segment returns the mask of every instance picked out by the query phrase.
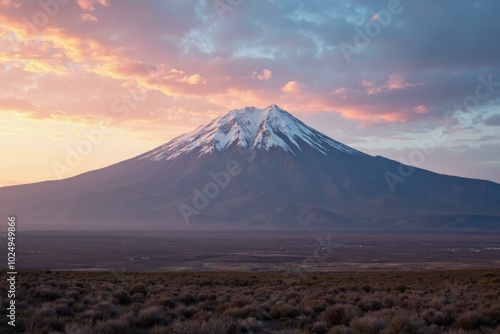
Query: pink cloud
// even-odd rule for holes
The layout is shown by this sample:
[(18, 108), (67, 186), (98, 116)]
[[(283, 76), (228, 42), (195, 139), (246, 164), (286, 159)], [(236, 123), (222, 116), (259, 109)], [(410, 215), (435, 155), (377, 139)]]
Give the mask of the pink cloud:
[(269, 80), (272, 76), (272, 71), (268, 69), (264, 69), (260, 74), (257, 74), (257, 72), (253, 72), (251, 77), (262, 81)]
[(81, 13), (80, 16), (83, 21), (89, 21), (96, 22), (98, 21), (97, 17), (96, 17), (93, 15), (89, 13)]
[(380, 13), (375, 13), (370, 19), (369, 21), (373, 22), (374, 21), (378, 20), (380, 17)]
[(21, 3), (15, 2), (17, 1), (9, 0), (0, 0), (0, 7), (11, 7), (11, 6), (15, 8), (19, 8), (21, 7)]
[(301, 91), (301, 85), (296, 81), (290, 81), (284, 85), (281, 89), (283, 91), (289, 93), (297, 93)]
[(346, 99), (350, 96), (354, 94), (358, 94), (359, 92), (353, 89), (345, 87), (339, 87), (341, 88), (336, 88), (332, 89), (332, 94), (341, 97), (342, 99)]
[[(249, 58), (224, 58), (200, 59), (175, 54), (175, 47), (158, 45), (143, 48), (141, 42), (145, 39), (143, 35), (132, 38), (122, 30), (118, 38), (112, 39), (107, 26), (111, 8), (99, 8), (109, 5), (108, 1), (78, 1), (79, 6), (67, 6), (60, 9), (71, 12), (74, 24), (59, 21), (67, 14), (55, 17), (52, 22), (37, 35), (26, 30), (21, 20), (12, 16), (0, 21), (0, 36), (4, 35), (1, 28), (6, 28), (7, 36), (17, 36), (16, 51), (0, 52), (0, 62), (7, 68), (15, 67), (26, 82), (16, 88), (11, 85), (6, 88), (10, 97), (28, 91), (27, 100), (42, 106), (32, 112), (43, 118), (52, 115), (51, 100), (58, 100), (58, 107), (64, 116), (69, 113), (83, 117), (89, 115), (96, 116), (103, 115), (110, 116), (110, 102), (128, 91), (141, 90), (147, 91), (148, 99), (129, 117), (139, 121), (144, 127), (153, 126), (170, 111), (161, 108), (174, 102), (182, 106), (181, 110), (189, 110), (198, 114), (215, 116), (222, 111), (247, 105), (265, 106), (274, 103), (293, 112), (311, 112), (321, 110), (341, 113), (344, 117), (364, 122), (400, 122), (408, 119), (407, 114), (417, 117), (423, 108), (412, 109), (421, 103), (411, 103), (408, 109), (401, 108), (401, 103), (384, 101), (383, 92), (402, 90), (418, 85), (406, 82), (401, 75), (394, 73), (386, 81), (364, 80), (356, 87), (336, 87), (330, 90), (302, 84), (302, 79), (291, 80), (281, 77), (287, 70), (286, 65), (276, 64), (272, 71), (268, 62), (256, 62)], [(58, 87), (72, 88), (68, 95), (58, 97), (50, 93)], [(97, 10), (100, 21), (90, 25), (83, 25), (78, 19), (94, 21)], [(76, 82), (83, 77), (93, 78), (84, 85)], [(104, 81), (109, 86), (104, 90), (96, 89)]]
[(376, 87), (372, 82), (366, 80), (360, 81), (360, 86), (364, 88), (366, 93), (370, 95), (383, 93), (395, 90), (401, 90), (411, 88), (417, 86), (422, 85), (422, 83), (407, 83), (401, 75), (397, 73), (391, 74), (385, 84)]
[(420, 105), (416, 106), (413, 110), (418, 114), (424, 114), (430, 112), (430, 109), (428, 108), (424, 105)]
[(30, 60), (24, 65), (23, 70), (27, 72), (36, 73), (49, 73), (57, 75), (65, 75), (70, 73), (70, 70), (66, 66), (54, 63), (49, 63), (43, 60)]
[(187, 83), (191, 85), (196, 85), (205, 84), (207, 83), (205, 78), (204, 78), (198, 74), (194, 74), (190, 76), (185, 76), (177, 80), (179, 82)]
[(103, 6), (107, 6), (109, 5), (109, 1), (107, 0), (77, 0), (77, 3), (83, 10), (91, 12), (95, 10), (95, 5), (97, 4)]
[(13, 111), (30, 112), (35, 110), (36, 106), (29, 102), (21, 99), (3, 98), (0, 97), (0, 110), (5, 111)]

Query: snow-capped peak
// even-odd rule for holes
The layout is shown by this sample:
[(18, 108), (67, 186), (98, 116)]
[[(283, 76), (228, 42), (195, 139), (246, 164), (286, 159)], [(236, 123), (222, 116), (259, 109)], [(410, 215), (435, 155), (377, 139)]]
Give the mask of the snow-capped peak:
[(217, 151), (223, 151), (234, 144), (244, 149), (261, 149), (268, 150), (272, 147), (279, 147), (288, 152), (294, 154), (298, 151), (302, 150), (302, 146), (307, 145), (324, 154), (332, 150), (339, 150), (349, 154), (362, 154), (362, 153), (336, 141), (309, 127), (286, 111), (274, 104), (264, 109), (252, 107), (247, 107), (240, 109), (234, 109), (223, 115), (189, 133), (180, 136), (139, 158), (144, 159), (149, 159), (154, 161), (169, 160), (188, 152), (198, 149), (201, 155)]

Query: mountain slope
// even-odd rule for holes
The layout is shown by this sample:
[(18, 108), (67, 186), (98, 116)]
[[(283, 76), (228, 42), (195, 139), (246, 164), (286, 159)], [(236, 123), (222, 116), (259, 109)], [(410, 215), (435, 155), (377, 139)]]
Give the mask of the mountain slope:
[(233, 110), (190, 133), (181, 136), (158, 148), (139, 156), (111, 166), (64, 180), (0, 188), (0, 207), (3, 214), (15, 214), (29, 228), (51, 223), (60, 223), (66, 227), (77, 228), (98, 224), (106, 228), (121, 227), (126, 225), (184, 227), (187, 222), (191, 227), (223, 224), (227, 227), (248, 225), (269, 226), (288, 226), (302, 228), (326, 227), (373, 228), (500, 228), (500, 185), (489, 181), (469, 179), (442, 175), (419, 169), (392, 190), (386, 178), (388, 172), (397, 173), (399, 163), (382, 157), (372, 157), (340, 143), (307, 126), (285, 111), (274, 105), (264, 109), (250, 107)]

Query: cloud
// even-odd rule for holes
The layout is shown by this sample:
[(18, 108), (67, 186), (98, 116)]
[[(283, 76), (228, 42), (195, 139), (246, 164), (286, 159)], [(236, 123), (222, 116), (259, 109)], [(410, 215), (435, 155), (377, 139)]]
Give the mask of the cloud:
[(429, 112), (430, 110), (424, 105), (419, 105), (412, 109), (418, 114), (424, 114)]
[(178, 78), (178, 82), (189, 83), (187, 84), (194, 85), (203, 85), (207, 84), (207, 80), (198, 74), (194, 74), (190, 76), (185, 76), (179, 79)]
[(19, 3), (13, 0), (0, 0), (0, 7), (11, 7), (11, 6), (15, 8), (19, 8), (21, 7), (21, 3)]
[(269, 80), (272, 76), (272, 71), (268, 69), (264, 69), (260, 74), (257, 74), (257, 72), (253, 72), (252, 74), (252, 78), (257, 78), (257, 79), (262, 81)]
[[(197, 73), (191, 74), (187, 74), (182, 70), (172, 68), (164, 64), (160, 64), (155, 66), (147, 65), (143, 63), (131, 62), (123, 64), (106, 63), (95, 68), (93, 72), (102, 76), (125, 81), (124, 84), (130, 86), (139, 87), (148, 90), (157, 90), (168, 96), (203, 96), (207, 92), (203, 91), (193, 90), (192, 86), (200, 86), (207, 85), (207, 79)], [(184, 84), (188, 84), (191, 88), (186, 88)]]
[(301, 85), (296, 81), (290, 81), (286, 83), (281, 89), (283, 92), (292, 93), (297, 93), (301, 91)]
[(77, 0), (78, 7), (79, 5), (83, 10), (91, 12), (96, 10), (95, 4), (96, 5), (107, 6), (109, 5), (109, 1), (107, 0)]
[(332, 90), (332, 94), (340, 97), (343, 99), (347, 99), (349, 95), (359, 94), (359, 92), (357, 90), (345, 87), (342, 87), (338, 88), (333, 88)]
[(365, 90), (367, 94), (377, 94), (389, 92), (395, 90), (401, 90), (410, 88), (418, 86), (424, 83), (413, 83), (405, 82), (404, 78), (399, 73), (395, 73), (390, 75), (386, 83), (380, 86), (376, 86), (371, 82), (367, 80), (363, 80), (360, 84)]
[(483, 122), (484, 124), (490, 126), (500, 126), (500, 114), (496, 114), (486, 118)]
[[(6, 57), (9, 65), (26, 67), (32, 73), (51, 75), (93, 73), (172, 96), (184, 96), (187, 103), (198, 104), (196, 100), (208, 97), (214, 109), (225, 110), (227, 104), (255, 103), (245, 97), (252, 96), (258, 101), (279, 102), (284, 93), (302, 93), (293, 97), (296, 110), (311, 110), (318, 107), (357, 119), (364, 124), (371, 117), (389, 122), (415, 122), (425, 116), (438, 118), (447, 107), (471, 92), (477, 84), (477, 64), (468, 62), (464, 55), (463, 45), (472, 41), (470, 35), (490, 36), (495, 24), (490, 17), (499, 6), (491, 3), (475, 6), (462, 0), (452, 9), (437, 3), (430, 14), (426, 3), (409, 4), (407, 14), (396, 17), (348, 67), (338, 47), (343, 41), (352, 40), (355, 28), (371, 19), (375, 21), (379, 8), (362, 0), (349, 0), (344, 3), (303, 2), (292, 0), (283, 7), (274, 2), (247, 3), (242, 11), (233, 11), (224, 22), (220, 21), (210, 2), (124, 2), (115, 7), (110, 1), (79, 0), (77, 6), (60, 6), (60, 13), (53, 17), (37, 38), (24, 28), (23, 17), (31, 18), (41, 8), (28, 2), (18, 9), (10, 8), (1, 24), (10, 28), (8, 36), (16, 35), (19, 52), (0, 55), (2, 62)], [(444, 32), (456, 26), (456, 19), (465, 10), (469, 11), (472, 22), (456, 28), (469, 33), (463, 34), (464, 44), (449, 38), (440, 42), (449, 48), (463, 51), (444, 54), (442, 48), (430, 48), (425, 44), (428, 40), (439, 46), (436, 31), (420, 24), (422, 18), (427, 18)], [(496, 74), (497, 46), (490, 44), (490, 52), (482, 52), (474, 58)], [(33, 58), (55, 67), (51, 72), (41, 63), (36, 66), (28, 64)], [(184, 72), (179, 74), (157, 70), (163, 65)], [(51, 46), (44, 54), (36, 44), (38, 40)], [(130, 26), (130, 16), (135, 16), (138, 24)], [(82, 25), (80, 20), (94, 20), (92, 25)], [(249, 31), (262, 37), (258, 39), (251, 38)], [(27, 56), (29, 48), (39, 49)], [(489, 43), (478, 43), (480, 49)], [(442, 18), (444, 10), (450, 17)], [(130, 64), (137, 64), (136, 72)], [(144, 73), (141, 67), (151, 69)], [(294, 80), (288, 81), (291, 72)], [(56, 61), (53, 55), (61, 55)], [(140, 10), (142, 16), (134, 15)]]
[[(479, 71), (491, 72), (500, 81), (500, 47), (478, 41), (470, 36), (491, 37), (498, 24), (492, 19), (500, 4), (484, 3), (480, 6), (461, 0), (451, 9), (441, 3), (434, 4), (431, 14), (427, 3), (407, 4), (402, 15), (394, 16), (390, 23), (348, 67), (338, 47), (342, 42), (352, 40), (355, 28), (370, 20), (376, 20), (380, 7), (362, 0), (348, 0), (342, 3), (289, 1), (285, 7), (274, 2), (246, 3), (244, 10), (236, 10), (227, 15), (227, 20), (220, 22), (210, 2), (120, 2), (120, 6), (101, 0), (79, 0), (76, 5), (60, 6), (58, 14), (50, 18), (48, 25), (35, 34), (25, 27), (23, 18), (31, 19), (40, 8), (36, 2), (25, 2), (21, 8), (3, 6), (0, 16), (0, 39), (15, 41), (13, 50), (0, 51), (1, 73), (17, 68), (24, 69), (25, 81), (39, 81), (42, 75), (54, 85), (64, 82), (66, 76), (89, 76), (97, 80), (116, 80), (116, 86), (125, 89), (143, 89), (170, 97), (181, 98), (185, 108), (196, 106), (198, 112), (221, 112), (231, 106), (265, 103), (276, 103), (303, 112), (312, 112), (316, 109), (338, 113), (364, 126), (408, 122), (418, 122), (425, 118), (439, 120), (446, 109), (474, 92)], [(461, 42), (446, 38), (431, 28), (434, 24), (441, 33), (453, 28), (463, 32)], [(489, 52), (479, 52), (475, 55), (463, 46), (477, 41), (477, 50), (484, 50), (488, 44)], [(465, 10), (470, 14), (471, 23), (456, 25), (457, 20)], [(420, 23), (424, 17), (431, 22), (423, 27)], [(134, 17), (138, 24), (130, 25), (130, 17)], [(82, 24), (81, 20), (91, 20), (94, 24)], [(432, 47), (440, 43), (449, 49)], [(15, 2), (2, 0), (2, 5)], [(492, 98), (489, 102), (493, 105), (497, 102)], [(11, 94), (20, 93), (13, 88)]]
[(0, 111), (6, 112), (11, 111), (30, 112), (34, 111), (37, 107), (31, 103), (25, 100), (19, 99), (8, 98), (4, 98), (0, 97)]
[(31, 60), (24, 64), (23, 70), (27, 72), (36, 73), (54, 74), (60, 76), (69, 74), (70, 72), (68, 68), (64, 66), (59, 64), (49, 63), (43, 60)]
[(89, 21), (96, 22), (98, 21), (97, 17), (96, 17), (93, 15), (89, 13), (84, 13), (80, 14), (80, 16), (83, 21)]

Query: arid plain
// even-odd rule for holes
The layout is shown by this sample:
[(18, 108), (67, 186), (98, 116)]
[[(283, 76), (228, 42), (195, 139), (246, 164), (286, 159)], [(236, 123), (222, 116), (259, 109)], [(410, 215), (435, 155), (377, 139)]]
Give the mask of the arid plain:
[[(20, 232), (18, 236), (18, 265), (19, 269), (84, 270), (161, 271), (331, 271), (336, 272), (361, 271), (466, 269), (500, 267), (500, 232), (448, 231), (436, 232), (410, 231), (296, 230), (273, 230), (259, 231), (255, 230), (227, 231), (214, 230), (200, 231), (150, 231), (144, 232), (132, 231), (82, 231), (52, 232), (48, 231)], [(5, 249), (6, 244), (0, 244)]]

